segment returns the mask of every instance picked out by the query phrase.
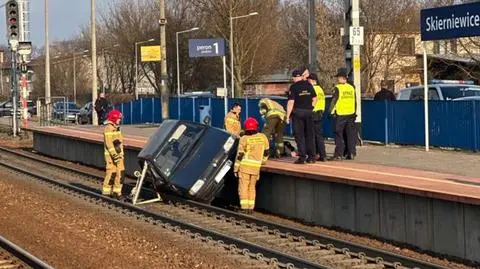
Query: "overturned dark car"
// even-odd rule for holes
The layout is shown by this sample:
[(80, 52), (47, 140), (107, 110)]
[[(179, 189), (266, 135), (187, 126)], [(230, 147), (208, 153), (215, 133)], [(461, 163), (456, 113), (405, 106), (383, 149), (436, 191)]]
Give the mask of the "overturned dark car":
[(145, 161), (148, 165), (147, 176), (153, 179), (155, 189), (160, 192), (170, 191), (190, 199), (205, 202), (211, 202), (224, 186), (225, 176), (232, 171), (238, 143), (238, 139), (223, 130), (198, 123), (188, 121), (168, 120), (163, 122), (157, 131), (150, 137), (148, 142), (137, 157), (142, 168)]

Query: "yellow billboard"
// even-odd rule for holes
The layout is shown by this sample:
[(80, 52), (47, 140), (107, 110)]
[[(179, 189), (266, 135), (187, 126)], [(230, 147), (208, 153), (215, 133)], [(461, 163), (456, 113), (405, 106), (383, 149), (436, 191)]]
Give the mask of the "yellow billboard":
[(152, 46), (141, 46), (141, 62), (150, 62), (161, 61), (161, 49), (159, 45), (154, 45)]

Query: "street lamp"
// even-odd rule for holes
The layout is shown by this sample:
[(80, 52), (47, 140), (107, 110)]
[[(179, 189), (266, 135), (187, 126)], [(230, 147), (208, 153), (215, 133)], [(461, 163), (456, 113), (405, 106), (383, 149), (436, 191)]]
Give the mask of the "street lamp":
[[(233, 36), (233, 20), (258, 15), (258, 12), (252, 12), (246, 15), (238, 16), (234, 17), (230, 17), (230, 39), (229, 43), (230, 47), (230, 55), (231, 61), (230, 59), (231, 67), (231, 82), (232, 94), (232, 98), (234, 98), (234, 52), (233, 45), (234, 47)], [(225, 95), (227, 95), (227, 89), (225, 89)]]
[(195, 31), (200, 29), (197, 27), (195, 27), (190, 29), (178, 32), (176, 32), (176, 50), (177, 74), (177, 88), (178, 108), (178, 119), (180, 119), (180, 73), (179, 54), (179, 34)]
[[(97, 63), (96, 32), (96, 0), (90, 0), (91, 10), (91, 46), (92, 68), (92, 104), (95, 104), (97, 97)], [(95, 110), (93, 108), (92, 113), (92, 125), (97, 127), (98, 123), (98, 116)]]
[(151, 39), (144, 41), (135, 42), (135, 99), (138, 100), (138, 63), (138, 53), (137, 46), (140, 44), (151, 42), (155, 40), (155, 39), (151, 38), (153, 39)]

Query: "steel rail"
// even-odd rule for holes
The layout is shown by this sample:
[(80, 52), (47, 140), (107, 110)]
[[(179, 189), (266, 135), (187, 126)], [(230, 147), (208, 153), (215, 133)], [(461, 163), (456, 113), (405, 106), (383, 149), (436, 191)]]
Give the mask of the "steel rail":
[(203, 228), (199, 226), (154, 213), (121, 201), (104, 196), (98, 193), (52, 179), (21, 168), (3, 161), (0, 165), (15, 172), (23, 174), (52, 185), (90, 197), (113, 205), (122, 209), (127, 210), (143, 218), (173, 225), (179, 229), (200, 235), (206, 238), (227, 244), (235, 248), (241, 249), (244, 252), (257, 253), (253, 256), (259, 258), (265, 258), (270, 260), (274, 259), (276, 263), (285, 265), (284, 268), (306, 268), (329, 269), (332, 268), (320, 265), (303, 259), (274, 250), (240, 239), (211, 230)]
[(54, 268), (41, 260), (20, 247), (13, 243), (7, 239), (1, 236), (0, 237), (0, 248), (3, 249), (20, 261), (25, 264), (33, 268), (38, 269), (52, 269)]
[[(386, 265), (395, 268), (401, 265), (411, 268), (440, 269), (448, 269), (448, 267), (409, 257), (385, 250), (359, 244), (325, 235), (319, 234), (304, 230), (287, 226), (262, 219), (253, 216), (241, 214), (236, 212), (186, 199), (176, 196), (168, 195), (169, 199), (179, 203), (211, 212), (223, 215), (228, 218), (233, 218), (236, 220), (245, 222), (247, 225), (251, 224), (260, 227), (266, 227), (279, 233), (285, 236), (294, 236), (302, 240), (308, 240), (312, 244), (322, 244), (332, 246), (339, 252), (357, 253), (373, 262), (381, 262)], [(0, 147), (0, 150), (39, 162), (49, 165), (87, 177), (94, 178), (98, 180), (103, 180), (102, 177), (74, 168), (68, 167), (39, 158), (36, 158), (28, 154)]]

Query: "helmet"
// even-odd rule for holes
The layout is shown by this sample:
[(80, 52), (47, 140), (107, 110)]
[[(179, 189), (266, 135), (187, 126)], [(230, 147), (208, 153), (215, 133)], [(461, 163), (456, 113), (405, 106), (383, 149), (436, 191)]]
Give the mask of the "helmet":
[(114, 109), (110, 111), (107, 116), (107, 120), (111, 122), (116, 123), (116, 121), (122, 118), (122, 114), (119, 110), (115, 109)]
[(244, 127), (246, 131), (256, 131), (258, 128), (258, 121), (254, 118), (250, 117), (246, 119), (244, 123)]

